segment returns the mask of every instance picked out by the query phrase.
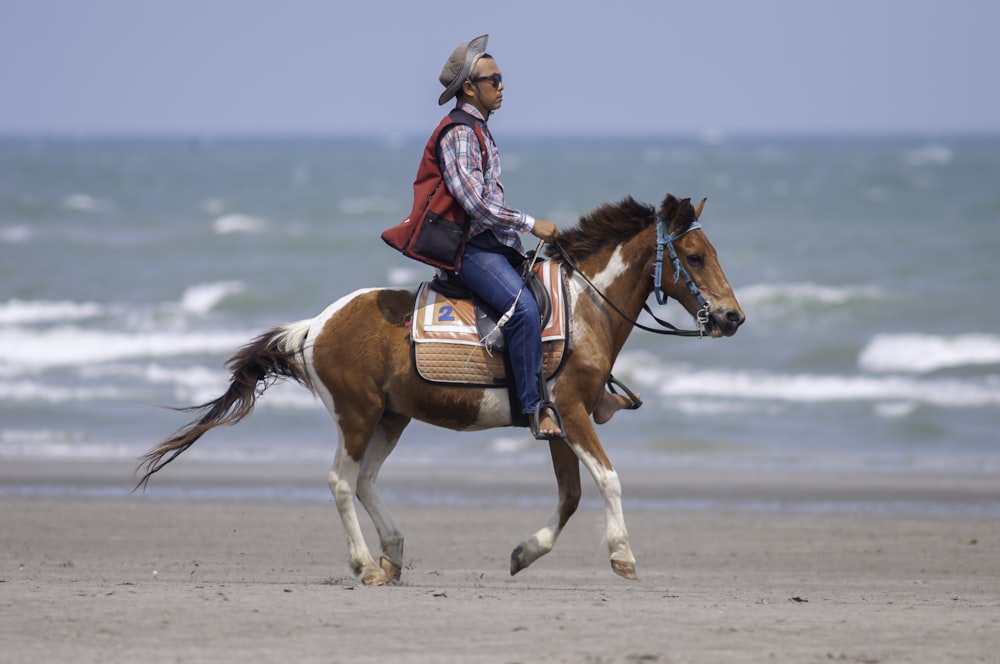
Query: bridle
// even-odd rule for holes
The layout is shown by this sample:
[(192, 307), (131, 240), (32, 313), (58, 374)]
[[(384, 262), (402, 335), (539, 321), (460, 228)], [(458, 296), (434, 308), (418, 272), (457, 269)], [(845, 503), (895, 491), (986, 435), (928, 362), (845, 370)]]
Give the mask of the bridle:
[(665, 304), (668, 298), (662, 287), (662, 272), (664, 248), (666, 248), (674, 267), (674, 284), (683, 277), (690, 291), (701, 306), (694, 317), (698, 325), (698, 330), (683, 330), (656, 316), (647, 303), (643, 303), (643, 309), (663, 330), (647, 326), (630, 317), (613, 302), (587, 277), (561, 246), (560, 253), (564, 261), (618, 314), (636, 328), (653, 333), (666, 335), (703, 338), (709, 319), (710, 304), (702, 294), (685, 268), (681, 265), (673, 243), (688, 232), (695, 229), (701, 228), (701, 224), (696, 221), (683, 231), (673, 234), (668, 233), (667, 222), (658, 215), (656, 220), (657, 228), (656, 256), (654, 271), (654, 290), (658, 304)]
[(703, 228), (699, 222), (695, 221), (684, 230), (675, 234), (669, 234), (666, 222), (658, 215), (657, 220), (657, 246), (654, 275), (654, 291), (658, 304), (666, 304), (668, 298), (662, 287), (663, 248), (666, 247), (675, 270), (674, 275), (674, 281), (675, 285), (680, 277), (684, 278), (689, 290), (701, 306), (695, 315), (695, 319), (699, 325), (699, 335), (701, 337), (709, 319), (710, 304), (700, 291), (688, 272), (681, 264), (674, 247), (673, 242), (692, 230)]

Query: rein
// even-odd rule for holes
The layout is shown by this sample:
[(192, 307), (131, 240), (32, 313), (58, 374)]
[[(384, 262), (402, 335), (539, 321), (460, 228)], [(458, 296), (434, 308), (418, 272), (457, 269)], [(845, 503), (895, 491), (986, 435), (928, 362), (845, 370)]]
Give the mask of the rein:
[(681, 264), (672, 243), (688, 232), (697, 228), (701, 228), (701, 224), (696, 221), (682, 232), (672, 235), (667, 232), (667, 223), (657, 215), (657, 241), (654, 280), (654, 290), (658, 304), (665, 304), (668, 299), (662, 288), (663, 249), (666, 247), (675, 269), (674, 284), (682, 276), (691, 292), (702, 306), (695, 317), (698, 326), (698, 330), (682, 330), (670, 323), (657, 317), (647, 303), (643, 303), (643, 309), (663, 330), (647, 326), (632, 318), (624, 312), (599, 289), (560, 246), (563, 260), (617, 313), (634, 327), (652, 333), (665, 335), (703, 338), (708, 321), (709, 303), (701, 293), (687, 271)]

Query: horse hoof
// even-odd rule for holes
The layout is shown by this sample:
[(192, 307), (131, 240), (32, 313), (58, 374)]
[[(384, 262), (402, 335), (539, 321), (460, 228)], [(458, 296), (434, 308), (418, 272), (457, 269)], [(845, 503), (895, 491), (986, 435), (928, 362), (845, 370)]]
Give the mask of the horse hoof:
[(382, 555), (380, 559), (380, 566), (387, 578), (388, 582), (393, 583), (398, 582), (401, 577), (401, 567), (389, 559), (386, 555)]
[(386, 573), (380, 568), (372, 568), (365, 571), (362, 575), (361, 579), (363, 584), (369, 586), (378, 586), (385, 585), (388, 580)]
[(513, 576), (523, 569), (527, 567), (530, 563), (525, 560), (524, 545), (518, 545), (511, 554), (510, 571), (511, 576)]
[(630, 562), (617, 560), (611, 560), (611, 565), (614, 572), (624, 578), (632, 580), (637, 579), (635, 568), (635, 564)]

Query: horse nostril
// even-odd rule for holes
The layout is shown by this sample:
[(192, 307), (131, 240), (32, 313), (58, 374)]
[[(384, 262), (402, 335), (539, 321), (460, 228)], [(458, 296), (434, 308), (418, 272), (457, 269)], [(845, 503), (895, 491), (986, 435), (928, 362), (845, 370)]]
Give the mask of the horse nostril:
[(737, 311), (733, 310), (729, 310), (726, 314), (726, 319), (731, 323), (737, 326), (742, 324), (745, 320), (745, 316), (741, 313)]

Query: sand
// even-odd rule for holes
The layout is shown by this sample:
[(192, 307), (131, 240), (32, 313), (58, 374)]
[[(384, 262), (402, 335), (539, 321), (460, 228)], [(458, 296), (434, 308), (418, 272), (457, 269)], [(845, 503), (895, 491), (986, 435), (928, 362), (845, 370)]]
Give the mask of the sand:
[[(3, 461), (0, 476), (0, 656), (2, 662), (902, 662), (995, 662), (1000, 660), (1000, 526), (995, 515), (1000, 493), (995, 477), (811, 475), (701, 472), (623, 472), (626, 512), (640, 579), (630, 582), (613, 575), (601, 537), (603, 517), (592, 491), (551, 554), (513, 578), (508, 571), (510, 549), (546, 522), (554, 486), (543, 470), (482, 473), (385, 470), (381, 484), (398, 496), (442, 494), (420, 505), (397, 499), (388, 503), (408, 538), (401, 585), (365, 588), (346, 569), (346, 550), (334, 506), (320, 499), (298, 499), (295, 492), (235, 501), (226, 495), (182, 498), (168, 491), (130, 495), (119, 490), (131, 477), (122, 465)], [(178, 462), (159, 477), (163, 486), (324, 486), (323, 468), (222, 467)]]

